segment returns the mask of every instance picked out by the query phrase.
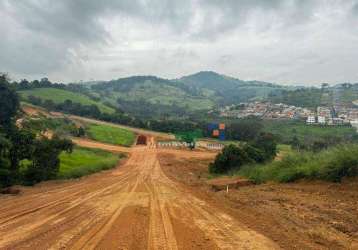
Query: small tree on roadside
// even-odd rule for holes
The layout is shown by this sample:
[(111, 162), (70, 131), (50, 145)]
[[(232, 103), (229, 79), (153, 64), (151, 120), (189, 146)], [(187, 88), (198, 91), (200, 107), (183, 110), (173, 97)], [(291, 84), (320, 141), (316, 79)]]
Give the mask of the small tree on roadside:
[(237, 169), (241, 167), (241, 166), (245, 164), (252, 163), (252, 159), (248, 156), (247, 152), (242, 148), (231, 144), (232, 145), (225, 146), (222, 151), (222, 152), (217, 155), (213, 163), (210, 163), (209, 168), (209, 172), (214, 173), (223, 173), (227, 172), (232, 169)]
[(71, 140), (65, 139), (59, 139), (56, 135), (51, 139), (45, 138), (45, 137), (38, 140), (34, 143), (34, 151), (31, 159), (32, 163), (28, 168), (26, 174), (25, 174), (28, 184), (33, 184), (40, 181), (52, 179), (56, 177), (59, 170), (60, 163), (59, 156), (62, 151), (65, 151), (69, 153), (72, 152), (73, 144)]
[(247, 153), (248, 157), (254, 161), (254, 162), (261, 163), (265, 161), (265, 153), (260, 149), (256, 148), (253, 146), (249, 144), (247, 144), (243, 146), (244, 151)]

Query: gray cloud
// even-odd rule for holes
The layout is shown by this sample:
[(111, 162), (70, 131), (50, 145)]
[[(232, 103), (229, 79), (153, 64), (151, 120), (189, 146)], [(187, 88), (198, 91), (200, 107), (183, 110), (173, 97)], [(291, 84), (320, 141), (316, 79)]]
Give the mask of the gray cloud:
[(357, 15), (358, 15), (358, 3), (355, 3), (352, 8), (352, 12)]
[[(0, 4), (0, 31), (3, 37), (0, 41), (0, 71), (6, 71), (16, 78), (27, 77), (32, 78), (47, 75), (59, 81), (63, 81), (98, 78), (109, 79), (131, 74), (155, 74), (167, 77), (174, 77), (197, 70), (209, 69), (216, 70), (245, 79), (254, 78), (265, 80), (292, 82), (339, 81), (354, 81), (357, 76), (350, 64), (355, 53), (348, 53), (358, 50), (357, 40), (358, 32), (356, 28), (358, 12), (358, 0), (196, 0), (190, 1), (154, 0), (150, 1), (140, 0), (64, 0), (60, 1), (42, 0), (2, 0)], [(310, 65), (309, 75), (301, 74), (306, 65)], [(329, 72), (326, 79), (323, 70)], [(347, 69), (346, 74), (340, 67)], [(343, 64), (334, 61), (341, 60)]]

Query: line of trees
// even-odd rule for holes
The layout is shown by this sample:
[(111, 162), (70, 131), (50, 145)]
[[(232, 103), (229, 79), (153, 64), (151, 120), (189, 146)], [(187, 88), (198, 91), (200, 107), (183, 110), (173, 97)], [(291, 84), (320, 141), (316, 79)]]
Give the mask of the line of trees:
[(55, 178), (60, 166), (59, 154), (63, 151), (71, 152), (73, 147), (72, 141), (55, 136), (51, 139), (43, 137), (38, 137), (30, 131), (16, 126), (16, 121), (20, 108), (19, 99), (14, 88), (10, 85), (6, 75), (0, 75), (0, 187), (4, 187), (19, 183), (24, 184), (33, 184), (40, 181)]

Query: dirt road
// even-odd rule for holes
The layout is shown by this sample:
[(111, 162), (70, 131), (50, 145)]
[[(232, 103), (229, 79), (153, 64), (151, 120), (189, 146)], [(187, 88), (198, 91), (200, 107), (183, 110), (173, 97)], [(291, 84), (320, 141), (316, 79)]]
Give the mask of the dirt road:
[(181, 155), (169, 153), (158, 153), (158, 159), (166, 176), (175, 182), (182, 183), (187, 188), (192, 188), (190, 193), (214, 206), (219, 210), (223, 211), (247, 226), (273, 240), (283, 249), (311, 250), (352, 249), (358, 249), (358, 178), (349, 178), (340, 183), (334, 183), (309, 180), (286, 184), (268, 183), (259, 185), (243, 186), (236, 189), (231, 189), (228, 194), (225, 190), (215, 193), (208, 182), (208, 164), (212, 161), (212, 157), (203, 157), (199, 159), (186, 158)]
[[(0, 196), (0, 249), (133, 249), (277, 249), (277, 245), (269, 239), (258, 233), (249, 229), (232, 217), (191, 194), (185, 185), (168, 178), (163, 171), (157, 157), (160, 150), (150, 147), (139, 146), (132, 149), (129, 158), (125, 164), (113, 170), (97, 174), (75, 181), (44, 183), (32, 188), (26, 188), (19, 196)], [(191, 156), (201, 158), (200, 153), (196, 152)], [(187, 157), (191, 152), (183, 152), (183, 158)], [(180, 157), (180, 152), (175, 153)]]

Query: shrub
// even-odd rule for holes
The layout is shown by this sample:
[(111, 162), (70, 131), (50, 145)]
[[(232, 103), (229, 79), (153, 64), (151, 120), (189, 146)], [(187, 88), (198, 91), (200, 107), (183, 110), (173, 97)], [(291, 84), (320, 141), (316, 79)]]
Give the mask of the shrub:
[(324, 180), (336, 182), (340, 182), (345, 177), (351, 177), (358, 176), (358, 145), (354, 144), (350, 144), (346, 145), (341, 145), (325, 150), (318, 152), (320, 153), (308, 152), (300, 153), (296, 152), (286, 156), (280, 161), (274, 161), (267, 164), (262, 164), (246, 166), (239, 170), (238, 174), (245, 176), (257, 183), (260, 183), (268, 181), (287, 182), (292, 182), (301, 179), (320, 180)]
[(332, 150), (331, 159), (327, 162), (325, 166), (319, 173), (321, 178), (327, 180), (337, 182), (341, 181), (342, 178), (347, 177), (351, 177), (358, 176), (358, 145), (352, 146), (342, 146), (336, 149)]
[(252, 160), (244, 149), (231, 144), (229, 145), (224, 147), (221, 153), (219, 153), (216, 157), (214, 162), (209, 165), (209, 171), (212, 173), (224, 173), (235, 168), (236, 169), (240, 168), (242, 165), (247, 164), (252, 162)]
[(249, 158), (258, 163), (261, 163), (265, 161), (265, 152), (264, 154), (263, 150), (256, 148), (253, 146), (249, 144), (247, 144), (243, 146), (244, 151), (246, 152)]

